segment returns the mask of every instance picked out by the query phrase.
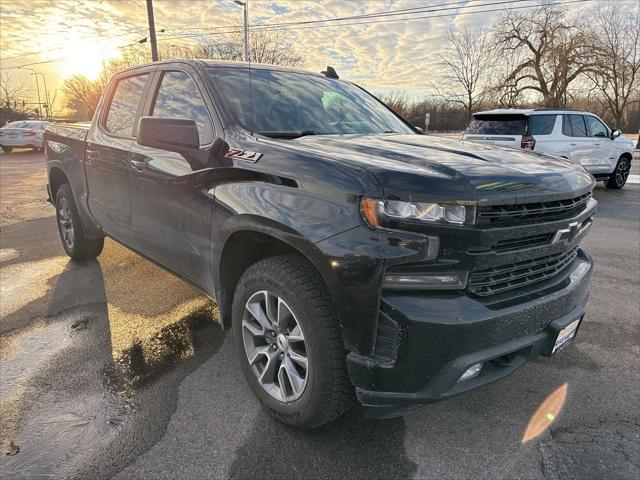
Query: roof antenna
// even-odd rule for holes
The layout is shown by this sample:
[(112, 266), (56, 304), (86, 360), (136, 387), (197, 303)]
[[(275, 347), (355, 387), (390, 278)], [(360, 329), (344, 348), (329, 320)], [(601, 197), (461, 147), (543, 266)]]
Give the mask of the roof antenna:
[(339, 77), (337, 73), (333, 67), (332, 66), (328, 66), (327, 65), (326, 70), (320, 72), (329, 78), (338, 79), (339, 79)]

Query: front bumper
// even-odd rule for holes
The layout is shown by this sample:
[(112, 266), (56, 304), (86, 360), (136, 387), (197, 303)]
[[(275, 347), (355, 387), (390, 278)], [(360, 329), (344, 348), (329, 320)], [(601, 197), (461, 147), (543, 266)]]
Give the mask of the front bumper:
[[(558, 331), (583, 315), (588, 298), (592, 269), (592, 260), (583, 250), (579, 250), (577, 257), (565, 271), (530, 294), (496, 304), (489, 304), (463, 293), (436, 293), (419, 295), (407, 293), (384, 292), (382, 299), (381, 315), (383, 328), (379, 328), (374, 355), (364, 356), (354, 352), (348, 354), (347, 363), (350, 377), (366, 415), (379, 418), (399, 416), (424, 404), (442, 400), (492, 382), (509, 374), (529, 360), (541, 355), (550, 355)], [(485, 362), (480, 375), (472, 379), (458, 382), (461, 375), (471, 366), (479, 362)]]

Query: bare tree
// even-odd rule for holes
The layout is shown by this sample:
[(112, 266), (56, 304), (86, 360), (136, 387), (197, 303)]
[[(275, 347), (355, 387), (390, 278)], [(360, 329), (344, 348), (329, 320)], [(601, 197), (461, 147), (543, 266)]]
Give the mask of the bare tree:
[(444, 71), (434, 88), (442, 98), (449, 102), (458, 104), (466, 110), (468, 119), (470, 119), (475, 107), (487, 92), (489, 68), (491, 63), (491, 56), (487, 34), (479, 29), (473, 29), (466, 27), (459, 31), (451, 31), (449, 35), (449, 47), (445, 54), (439, 56), (441, 65)]
[(90, 79), (83, 75), (74, 75), (64, 80), (62, 87), (62, 91), (64, 95), (65, 106), (73, 110), (78, 110), (80, 103), (86, 107), (89, 117), (92, 117), (100, 98), (102, 87), (99, 81)]
[(498, 61), (494, 62), (490, 71), (490, 86), (484, 99), (486, 102), (505, 108), (514, 108), (523, 104), (526, 100), (523, 91), (516, 85), (510, 81), (510, 77), (515, 68), (524, 61), (523, 55), (514, 52), (514, 54), (505, 56)]
[(610, 3), (600, 5), (592, 11), (589, 22), (595, 54), (595, 68), (588, 72), (587, 76), (604, 108), (617, 127), (627, 127), (629, 106), (640, 101), (640, 9), (626, 9)]
[(405, 94), (399, 91), (393, 91), (384, 93), (376, 94), (377, 97), (390, 108), (402, 116), (406, 117), (409, 111), (410, 106), (410, 102)]
[[(300, 65), (304, 58), (296, 51), (291, 40), (286, 33), (279, 30), (259, 29), (250, 32), (249, 41), (251, 62), (287, 66), (292, 67)], [(242, 32), (239, 30), (233, 33), (213, 39), (202, 40), (192, 49), (187, 52), (198, 58), (243, 61), (244, 57), (244, 41)]]
[(494, 28), (497, 49), (505, 56), (522, 55), (524, 59), (515, 66), (505, 80), (504, 85), (512, 94), (518, 94), (529, 90), (538, 92), (541, 96), (545, 107), (564, 107), (570, 94), (569, 86), (582, 75), (594, 68), (593, 59), (593, 51), (588, 34), (581, 27), (583, 19), (575, 18), (569, 21), (563, 8), (546, 3), (525, 13), (512, 11), (507, 12)]
[(1, 125), (2, 123), (20, 118), (25, 118), (28, 114), (33, 112), (33, 106), (29, 104), (33, 91), (22, 82), (14, 82), (11, 78), (8, 72), (0, 72), (0, 108), (2, 108), (2, 116)]

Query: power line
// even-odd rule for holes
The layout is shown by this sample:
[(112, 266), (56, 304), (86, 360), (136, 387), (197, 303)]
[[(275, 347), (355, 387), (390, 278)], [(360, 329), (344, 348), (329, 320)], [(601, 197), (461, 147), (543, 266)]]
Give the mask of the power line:
[[(265, 25), (264, 27), (254, 27), (251, 31), (278, 31), (301, 30), (338, 27), (369, 24), (380, 23), (388, 23), (402, 21), (407, 21), (454, 16), (496, 12), (532, 8), (538, 5), (522, 5), (524, 6), (506, 7), (466, 12), (447, 13), (438, 15), (426, 15), (408, 18), (397, 18), (384, 20), (380, 20), (342, 23), (333, 25), (311, 25), (287, 27), (283, 28), (278, 24)], [(206, 34), (201, 34), (191, 33), (169, 37), (165, 37), (162, 41), (166, 41), (172, 39), (205, 37), (237, 32), (241, 30), (236, 29), (225, 32), (217, 32)], [(501, 1), (469, 6), (474, 8), (500, 4), (511, 3), (534, 0), (504, 0)], [(545, 4), (550, 6), (595, 1), (593, 0), (559, 0), (561, 1), (552, 2)]]
[[(27, 52), (24, 52), (5, 57), (0, 57), (1, 61), (9, 60), (15, 58), (20, 58), (58, 50), (64, 49), (64, 47), (55, 47), (44, 50)], [(109, 36), (105, 37), (93, 37), (83, 38), (82, 41), (88, 41), (86, 40), (97, 41), (103, 41), (106, 39), (116, 38), (128, 35), (139, 34), (145, 30), (143, 29), (136, 29), (138, 30), (133, 30), (123, 33)]]
[[(483, 10), (478, 10), (470, 12), (465, 12), (449, 13), (437, 15), (428, 15), (409, 18), (397, 18), (393, 19), (343, 23), (332, 25), (316, 25), (285, 28), (270, 28), (270, 25), (263, 28), (255, 28), (254, 31), (269, 30), (302, 30), (320, 28), (327, 28), (378, 23), (388, 23), (402, 21), (409, 21), (421, 19), (435, 18), (483, 13), (487, 13), (532, 8), (538, 6), (535, 4), (533, 5), (527, 5), (511, 7), (506, 7)], [(590, 2), (596, 0), (574, 0), (564, 1), (560, 1), (545, 3), (546, 6), (563, 5), (585, 2)], [(470, 8), (480, 7), (499, 4), (510, 3), (515, 3), (518, 1), (534, 1), (532, 0), (504, 0), (504, 1), (489, 3), (478, 5), (470, 6)]]
[[(516, 10), (536, 7), (536, 5), (522, 5), (524, 6), (505, 7), (467, 12), (448, 13), (437, 15), (428, 15), (409, 18), (393, 19), (358, 22), (343, 23), (332, 25), (311, 25), (287, 27), (282, 27), (276, 24), (268, 25), (278, 28), (254, 28), (253, 31), (270, 30), (303, 30), (321, 28), (327, 28), (379, 23), (388, 23), (400, 21), (409, 21), (421, 19), (438, 18), (452, 16), (466, 15)], [(165, 37), (158, 40), (160, 42), (183, 38), (191, 38), (204, 37), (239, 32), (239, 28), (224, 32), (217, 32), (205, 34), (188, 34)], [(55, 59), (36, 62), (15, 66), (6, 67), (6, 69), (18, 69), (25, 66), (50, 63), (65, 60), (75, 57), (69, 56)], [(589, 2), (595, 0), (558, 0), (560, 1), (545, 3), (549, 6)], [(533, 1), (531, 0), (504, 0), (499, 2), (487, 3), (473, 7), (480, 7), (498, 4), (511, 3), (518, 1)], [(118, 48), (124, 48), (130, 46), (136, 45), (136, 43), (119, 46)]]
[[(467, 0), (452, 2), (447, 2), (433, 5), (385, 11), (359, 15), (293, 22), (286, 22), (270, 24), (256, 24), (250, 26), (255, 31), (280, 28), (286, 26), (295, 26), (347, 20), (372, 18), (433, 12), (458, 9), (467, 4)], [(16, 54), (6, 57), (0, 57), (0, 60), (9, 60), (14, 58), (18, 58), (64, 49), (59, 47), (46, 49), (46, 50), (27, 52)], [(497, 1), (476, 5), (468, 5), (472, 8), (508, 3), (517, 3), (525, 1), (535, 1), (533, 0), (508, 0), (504, 1)], [(123, 33), (106, 37), (108, 39), (143, 32), (144, 30), (138, 29)], [(204, 36), (192, 33), (172, 36), (165, 39), (174, 39)], [(238, 32), (240, 30), (236, 28), (228, 31), (211, 33), (206, 35), (219, 35)], [(202, 30), (218, 30), (220, 27), (209, 29), (199, 29)], [(93, 37), (97, 40), (103, 40), (106, 38), (98, 37)], [(469, 1), (476, 2), (482, 0), (471, 0)]]

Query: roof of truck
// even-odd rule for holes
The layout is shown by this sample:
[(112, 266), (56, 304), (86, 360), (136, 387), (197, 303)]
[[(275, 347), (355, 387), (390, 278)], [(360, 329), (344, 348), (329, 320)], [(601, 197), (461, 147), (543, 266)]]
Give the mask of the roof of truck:
[(118, 73), (134, 70), (152, 65), (160, 65), (181, 63), (194, 66), (215, 67), (240, 68), (246, 68), (266, 70), (271, 70), (284, 71), (307, 74), (316, 75), (322, 77), (326, 76), (319, 72), (313, 72), (306, 70), (277, 65), (244, 62), (204, 59), (171, 59), (169, 60), (165, 60), (133, 66), (123, 70)]
[(507, 109), (496, 109), (487, 111), (477, 112), (472, 115), (479, 115), (523, 115), (527, 116), (537, 114), (546, 114), (555, 113), (559, 114), (569, 112), (584, 114), (589, 113), (578, 110), (568, 109), (560, 109), (562, 108), (554, 109), (518, 109), (511, 108)]

